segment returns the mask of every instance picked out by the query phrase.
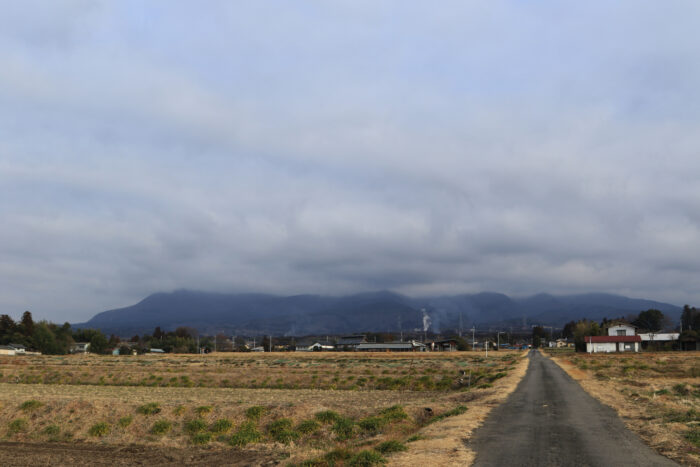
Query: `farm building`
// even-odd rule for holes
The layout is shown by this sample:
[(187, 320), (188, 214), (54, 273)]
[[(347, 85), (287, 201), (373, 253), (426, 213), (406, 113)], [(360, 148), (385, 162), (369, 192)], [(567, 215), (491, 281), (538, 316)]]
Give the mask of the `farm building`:
[(641, 337), (636, 335), (610, 335), (606, 336), (585, 336), (586, 350), (589, 353), (593, 353), (626, 352), (640, 352)]
[(312, 342), (300, 343), (295, 346), (295, 351), (299, 352), (320, 351), (331, 351), (335, 349), (334, 345), (326, 344), (322, 344), (316, 341), (317, 342)]
[(632, 336), (636, 335), (636, 327), (630, 324), (624, 323), (618, 323), (608, 327), (608, 336)]
[(15, 354), (22, 354), (26, 353), (26, 348), (24, 345), (11, 343), (7, 345), (9, 346), (8, 347), (12, 348), (15, 350)]
[(89, 353), (89, 351), (90, 343), (83, 342), (79, 342), (74, 344), (71, 348), (71, 353)]
[(428, 343), (429, 349), (431, 351), (457, 351), (457, 341), (453, 339), (443, 340), (435, 341)]
[(347, 336), (341, 337), (338, 341), (335, 346), (336, 350), (347, 351), (351, 351), (358, 350), (358, 346), (362, 344), (367, 343), (366, 335), (353, 335), (351, 336)]
[(16, 350), (12, 347), (4, 345), (0, 345), (0, 355), (8, 355), (12, 356), (16, 355)]
[(361, 343), (356, 347), (356, 351), (392, 352), (405, 352), (426, 351), (426, 345), (416, 341), (410, 341), (408, 342), (376, 343)]

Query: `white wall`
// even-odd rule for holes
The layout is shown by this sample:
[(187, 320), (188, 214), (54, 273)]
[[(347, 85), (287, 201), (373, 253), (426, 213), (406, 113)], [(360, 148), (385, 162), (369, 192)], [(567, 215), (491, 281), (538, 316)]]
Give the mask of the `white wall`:
[(636, 335), (635, 334), (635, 329), (633, 326), (623, 325), (616, 325), (608, 328), (608, 336), (618, 336), (617, 331), (620, 330), (626, 330), (625, 335), (630, 336)]

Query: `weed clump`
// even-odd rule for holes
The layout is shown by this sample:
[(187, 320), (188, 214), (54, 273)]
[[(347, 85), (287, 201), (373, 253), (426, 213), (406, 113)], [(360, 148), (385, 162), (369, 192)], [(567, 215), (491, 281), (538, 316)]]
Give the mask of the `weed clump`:
[(447, 411), (430, 419), (428, 423), (433, 423), (444, 419), (450, 417), (460, 415), (464, 413), (468, 410), (466, 406), (461, 405), (453, 409)]
[(214, 433), (226, 433), (232, 428), (233, 424), (230, 420), (226, 419), (220, 419), (214, 422), (210, 428), (210, 431)]
[(179, 405), (173, 409), (173, 413), (175, 416), (179, 416), (183, 414), (184, 413), (186, 409), (184, 405)]
[(126, 416), (119, 419), (118, 422), (119, 427), (123, 428), (127, 428), (132, 422), (134, 417), (130, 416)]
[(213, 408), (212, 406), (200, 406), (195, 409), (195, 411), (199, 416), (203, 416), (208, 414), (212, 412)]
[(331, 428), (331, 430), (336, 436), (337, 440), (341, 441), (349, 439), (354, 435), (355, 428), (355, 424), (351, 419), (347, 418), (338, 418), (335, 422)]
[(194, 434), (200, 432), (205, 431), (207, 427), (206, 423), (201, 419), (192, 419), (185, 423), (184, 427), (186, 432), (190, 434)]
[(402, 420), (408, 418), (408, 416), (404, 409), (401, 405), (394, 405), (381, 411), (380, 414), (382, 417), (388, 420)]
[(23, 411), (25, 412), (29, 412), (34, 410), (44, 405), (43, 404), (43, 403), (37, 400), (31, 399), (33, 400), (28, 400), (22, 403), (19, 408)]
[(287, 444), (298, 439), (301, 435), (296, 431), (292, 429), (292, 421), (287, 418), (283, 418), (274, 421), (267, 426), (267, 431), (271, 438), (281, 443)]
[(389, 440), (391, 441), (386, 441), (381, 443), (375, 447), (375, 450), (383, 454), (405, 451), (409, 448), (404, 444), (398, 441), (394, 440)]
[(318, 412), (313, 417), (320, 422), (325, 424), (329, 424), (333, 423), (342, 418), (337, 412), (330, 410)]
[(152, 415), (157, 414), (161, 412), (161, 409), (159, 404), (154, 402), (155, 403), (149, 403), (142, 405), (137, 408), (137, 413), (139, 413), (145, 415)]
[(379, 465), (384, 465), (388, 462), (381, 454), (376, 451), (370, 450), (364, 450), (359, 452), (353, 456), (348, 460), (348, 465), (355, 467), (369, 467)]
[(60, 427), (57, 425), (53, 424), (45, 427), (43, 431), (42, 430), (43, 434), (50, 436), (55, 436), (59, 435), (60, 431)]
[(172, 426), (171, 422), (167, 420), (159, 420), (154, 423), (150, 431), (152, 434), (159, 435), (163, 435), (167, 433), (171, 430)]
[(196, 445), (203, 445), (208, 444), (211, 440), (211, 433), (207, 432), (201, 432), (194, 434), (191, 439), (192, 443)]
[(296, 430), (303, 434), (308, 434), (312, 433), (316, 431), (321, 427), (318, 421), (312, 419), (303, 421), (297, 425)]
[(358, 425), (362, 430), (371, 434), (375, 434), (379, 432), (388, 422), (388, 420), (382, 417), (368, 417), (359, 421)]
[(261, 433), (257, 429), (254, 423), (249, 421), (242, 424), (229, 440), (229, 444), (235, 447), (242, 447), (250, 443), (254, 443), (259, 441), (262, 437)]
[(95, 424), (88, 430), (88, 434), (95, 437), (101, 437), (109, 434), (110, 430), (109, 425), (104, 422), (100, 422)]
[(260, 406), (251, 406), (245, 411), (245, 415), (249, 420), (258, 421), (266, 411), (266, 407)]
[(12, 435), (18, 433), (26, 431), (28, 423), (26, 419), (20, 418), (11, 421), (8, 425), (8, 435)]

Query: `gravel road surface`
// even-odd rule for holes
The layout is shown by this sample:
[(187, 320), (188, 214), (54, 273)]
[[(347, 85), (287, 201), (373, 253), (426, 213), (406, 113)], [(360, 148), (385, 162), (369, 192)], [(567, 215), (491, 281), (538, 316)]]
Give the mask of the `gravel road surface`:
[(531, 360), (527, 373), (517, 388), (503, 404), (493, 410), (483, 426), (476, 431), (469, 442), (469, 447), (476, 452), (475, 466), (672, 466), (679, 465), (656, 453), (625, 427), (615, 412), (590, 396), (556, 364), (536, 351), (532, 351), (529, 356)]

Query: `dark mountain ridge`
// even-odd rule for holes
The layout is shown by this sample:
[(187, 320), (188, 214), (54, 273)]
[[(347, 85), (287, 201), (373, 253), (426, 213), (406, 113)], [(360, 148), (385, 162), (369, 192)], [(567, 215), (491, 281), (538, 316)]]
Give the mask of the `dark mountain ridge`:
[(106, 333), (129, 337), (135, 334), (151, 333), (157, 325), (167, 331), (182, 326), (194, 327), (204, 334), (220, 333), (242, 335), (307, 335), (339, 334), (361, 332), (390, 332), (424, 330), (425, 326), (432, 332), (445, 332), (456, 329), (461, 325), (464, 331), (474, 326), (478, 329), (510, 327), (528, 329), (532, 324), (560, 327), (569, 321), (584, 318), (596, 320), (624, 316), (652, 308), (661, 309), (674, 323), (679, 320), (681, 307), (661, 302), (599, 293), (558, 296), (543, 294), (522, 298), (511, 298), (504, 294), (489, 292), (448, 296), (413, 298), (386, 291), (372, 292), (339, 297), (312, 295), (281, 296), (262, 294), (229, 294), (182, 290), (169, 293), (156, 293), (132, 306), (101, 312), (85, 323), (75, 324), (79, 328), (97, 328)]

